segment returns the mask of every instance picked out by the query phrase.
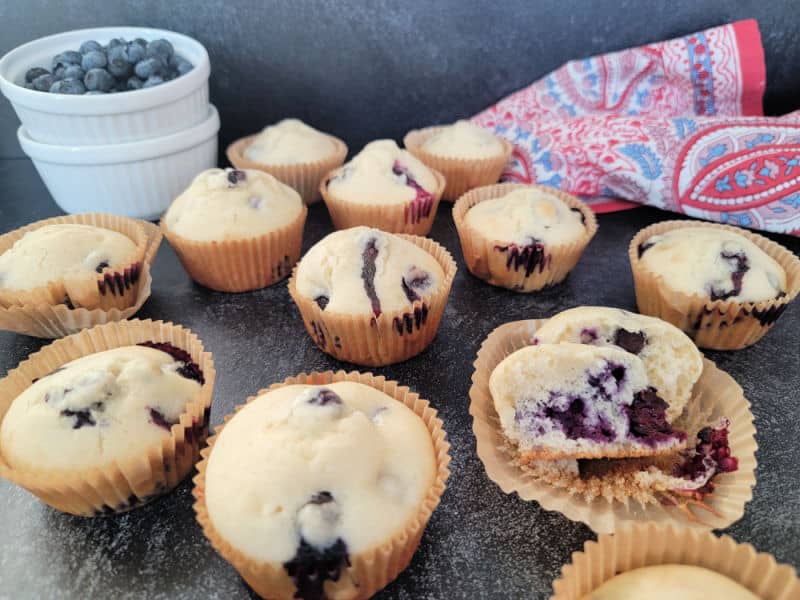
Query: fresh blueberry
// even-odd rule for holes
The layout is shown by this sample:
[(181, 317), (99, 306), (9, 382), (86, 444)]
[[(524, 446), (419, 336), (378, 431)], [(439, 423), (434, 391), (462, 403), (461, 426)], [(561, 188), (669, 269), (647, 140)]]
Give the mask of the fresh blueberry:
[(132, 64), (135, 64), (142, 60), (146, 57), (146, 48), (147, 44), (143, 41), (135, 40), (127, 45), (125, 49), (125, 59)]
[(85, 54), (91, 51), (99, 51), (103, 49), (102, 45), (98, 42), (94, 40), (89, 40), (82, 43), (79, 50), (81, 54)]
[(66, 68), (64, 66), (60, 66), (55, 69), (54, 68), (53, 75), (55, 81), (59, 80), (64, 79), (65, 72)]
[(83, 56), (81, 63), (82, 68), (87, 72), (92, 69), (103, 68), (108, 64), (107, 55), (102, 51), (93, 50)]
[(110, 40), (106, 46), (107, 51), (112, 49), (112, 48), (126, 44), (126, 41), (122, 38), (115, 38)]
[(77, 65), (70, 65), (64, 69), (64, 78), (69, 78), (83, 80), (85, 73), (81, 67)]
[(135, 76), (128, 78), (126, 86), (128, 90), (137, 90), (142, 88), (144, 84), (143, 80)]
[(46, 73), (33, 80), (32, 85), (32, 89), (44, 92), (48, 92), (56, 80), (50, 73)]
[(93, 91), (99, 90), (108, 92), (113, 88), (116, 82), (114, 78), (107, 70), (100, 68), (93, 68), (87, 72), (84, 81), (86, 89)]
[(60, 53), (53, 58), (52, 65), (54, 69), (61, 66), (76, 65), (80, 65), (83, 57), (79, 52), (71, 51)]
[(148, 88), (156, 86), (164, 83), (164, 79), (158, 75), (152, 75), (143, 83), (143, 88)]
[(163, 68), (162, 62), (157, 58), (147, 58), (137, 63), (134, 70), (137, 77), (145, 80), (155, 75), (160, 75)]
[[(132, 75), (133, 67), (129, 62), (122, 58), (118, 58), (110, 58), (107, 69), (113, 76), (119, 79), (126, 79)], [(117, 47), (116, 49), (122, 47)]]
[(193, 65), (188, 61), (182, 58), (178, 57), (176, 68), (179, 75), (183, 75), (187, 73), (193, 69)]
[(51, 73), (46, 69), (38, 67), (35, 67), (28, 70), (25, 75), (25, 83), (31, 83), (38, 77), (45, 74)]
[(84, 83), (76, 79), (65, 79), (54, 82), (49, 91), (55, 93), (77, 95), (83, 94), (86, 90)]
[(164, 39), (152, 40), (147, 44), (146, 55), (147, 57), (156, 58), (160, 58), (166, 65), (175, 52), (174, 51), (172, 44), (168, 41)]

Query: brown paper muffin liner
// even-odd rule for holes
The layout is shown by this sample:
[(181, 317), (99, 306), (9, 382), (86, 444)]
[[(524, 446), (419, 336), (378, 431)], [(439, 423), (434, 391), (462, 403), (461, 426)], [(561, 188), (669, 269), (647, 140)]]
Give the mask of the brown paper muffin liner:
[(299, 310), (308, 333), (319, 348), (339, 360), (366, 366), (382, 366), (403, 361), (420, 353), (431, 343), (438, 330), (457, 268), (454, 259), (445, 248), (429, 238), (398, 233), (399, 237), (415, 244), (433, 256), (442, 268), (445, 276), (438, 289), (427, 298), (415, 301), (412, 305), (402, 310), (381, 313), (377, 318), (370, 314), (348, 314), (322, 310), (315, 301), (300, 294), (296, 286), (296, 267), (289, 282), (289, 292)]
[(370, 204), (356, 203), (332, 194), (328, 187), (329, 180), (336, 174), (336, 170), (330, 172), (322, 179), (319, 188), (334, 225), (337, 230), (360, 226), (368, 226), (392, 233), (401, 233), (424, 236), (429, 233), (434, 221), (446, 182), (445, 177), (440, 173), (431, 169), (437, 181), (437, 186), (433, 193), (433, 201), (427, 216), (417, 214), (414, 202), (387, 204), (378, 203)]
[(240, 574), (259, 595), (265, 598), (294, 598), (295, 586), (282, 565), (254, 560), (238, 550), (217, 532), (208, 514), (205, 498), (206, 468), (216, 440), (227, 423), (235, 414), (259, 395), (278, 388), (298, 384), (321, 385), (345, 381), (360, 383), (374, 388), (403, 403), (422, 419), (431, 435), (437, 462), (436, 478), (414, 518), (407, 525), (403, 531), (376, 548), (350, 556), (350, 565), (336, 582), (329, 581), (325, 584), (327, 597), (341, 599), (362, 599), (370, 597), (397, 577), (408, 565), (419, 544), (426, 525), (439, 502), (449, 476), (449, 447), (442, 421), (437, 416), (437, 411), (407, 387), (370, 373), (330, 371), (322, 373), (303, 373), (261, 390), (236, 407), (234, 412), (225, 416), (223, 423), (216, 428), (215, 433), (208, 441), (208, 447), (201, 452), (202, 458), (197, 467), (198, 472), (194, 479), (195, 513), (204, 533), (214, 547)]
[(150, 296), (152, 280), (149, 263), (144, 262), (142, 269), (137, 295), (134, 305), (123, 310), (113, 308), (109, 310), (80, 308), (70, 309), (64, 304), (54, 305), (46, 304), (5, 307), (0, 307), (0, 329), (40, 338), (59, 338), (98, 325), (128, 319), (136, 313)]
[[(535, 332), (546, 320), (527, 320), (507, 323), (493, 330), (483, 343), (476, 360), (470, 392), (470, 407), (478, 455), (483, 463), (488, 477), (506, 493), (516, 492), (523, 500), (536, 500), (544, 509), (558, 511), (571, 520), (584, 522), (597, 533), (611, 533), (625, 523), (649, 521), (674, 522), (687, 527), (722, 529), (739, 520), (755, 486), (756, 450), (755, 429), (749, 403), (735, 380), (704, 358), (704, 369), (683, 415), (675, 421), (676, 427), (687, 432), (688, 439), (694, 440), (698, 430), (724, 417), (729, 420), (729, 441), (731, 452), (739, 461), (737, 471), (714, 476), (714, 490), (702, 504), (671, 489), (673, 481), (665, 481), (662, 472), (633, 459), (612, 461), (595, 460), (586, 462), (594, 468), (584, 477), (565, 471), (554, 460), (523, 466), (503, 433), (489, 389), (489, 377), (496, 366), (508, 355), (519, 349), (533, 344)], [(663, 465), (666, 469), (672, 466), (671, 462)]]
[(503, 152), (498, 156), (480, 159), (468, 159), (442, 156), (429, 153), (422, 148), (426, 140), (443, 129), (443, 127), (431, 127), (423, 129), (410, 131), (404, 138), (403, 143), (406, 149), (426, 165), (431, 168), (443, 174), (446, 179), (446, 186), (442, 196), (443, 200), (453, 202), (465, 193), (474, 188), (494, 184), (498, 181), (513, 152), (514, 146), (508, 140), (498, 137), (503, 146)]
[(215, 241), (198, 241), (188, 239), (170, 230), (162, 218), (161, 228), (165, 236), (175, 250), (183, 266), (193, 280), (210, 289), (225, 292), (242, 292), (263, 288), (278, 282), (290, 275), (293, 267), (300, 258), (303, 232), (308, 210), (304, 204), (301, 211), (293, 222), (258, 237)]
[(257, 136), (256, 134), (239, 139), (228, 146), (226, 153), (228, 159), (237, 169), (250, 169), (259, 170), (269, 173), (283, 183), (295, 189), (301, 196), (305, 204), (309, 205), (317, 202), (321, 198), (319, 190), (320, 182), (326, 173), (341, 166), (344, 162), (348, 149), (343, 141), (333, 136), (326, 134), (335, 145), (335, 151), (330, 157), (320, 160), (297, 164), (271, 164), (255, 162), (244, 157), (247, 148)]
[[(598, 227), (594, 213), (587, 205), (572, 195), (547, 187), (508, 183), (481, 187), (468, 192), (460, 197), (453, 207), (453, 217), (460, 241), (466, 265), (471, 273), (493, 285), (521, 292), (532, 292), (563, 281), (578, 262), (584, 250), (595, 234)], [(504, 196), (517, 189), (528, 187), (540, 188), (547, 193), (560, 198), (568, 207), (581, 212), (586, 232), (581, 238), (571, 243), (544, 246), (546, 257), (527, 274), (524, 261), (514, 264), (508, 242), (489, 238), (466, 223), (467, 212), (474, 206), (483, 201)]]
[[(755, 343), (769, 331), (788, 305), (800, 292), (800, 259), (787, 249), (767, 238), (744, 229), (722, 224), (684, 220), (672, 220), (654, 224), (638, 232), (630, 243), (629, 252), (638, 309), (641, 313), (656, 316), (677, 326), (689, 335), (699, 347), (720, 350), (742, 349)], [(693, 227), (724, 229), (740, 235), (755, 244), (776, 261), (786, 271), (787, 283), (786, 295), (782, 298), (756, 302), (739, 302), (734, 299), (711, 301), (709, 297), (696, 294), (689, 295), (671, 288), (662, 276), (640, 267), (638, 246), (650, 237), (672, 230)]]
[(73, 472), (55, 471), (33, 471), (16, 469), (7, 464), (0, 451), (0, 476), (24, 488), (55, 509), (80, 516), (94, 516), (127, 511), (171, 490), (186, 477), (199, 457), (199, 451), (207, 436), (215, 372), (212, 357), (195, 334), (179, 325), (149, 320), (133, 320), (107, 323), (58, 340), (30, 356), (0, 381), (0, 423), (15, 398), (31, 385), (34, 380), (48, 374), (68, 362), (93, 353), (147, 341), (166, 342), (188, 352), (202, 371), (205, 381), (197, 398), (188, 404), (178, 423), (171, 426), (171, 435), (159, 446), (154, 446), (146, 456), (134, 456), (122, 462), (117, 461), (103, 467)]
[(60, 224), (81, 224), (94, 226), (115, 231), (126, 236), (136, 244), (136, 248), (123, 263), (127, 265), (123, 270), (116, 272), (107, 269), (93, 277), (73, 280), (63, 279), (52, 281), (43, 286), (27, 290), (0, 290), (0, 307), (52, 304), (64, 304), (91, 309), (109, 310), (113, 308), (123, 310), (131, 306), (137, 298), (141, 277), (142, 265), (153, 243), (157, 251), (160, 235), (155, 240), (145, 221), (113, 215), (96, 213), (61, 216), (38, 221), (0, 236), (0, 256), (28, 232), (47, 225)]
[[(777, 563), (772, 554), (758, 553), (752, 545), (738, 542), (726, 535), (717, 538), (713, 533), (682, 528), (669, 524), (644, 523), (625, 525), (613, 535), (600, 535), (597, 541), (587, 541), (582, 552), (572, 553), (572, 563), (563, 566), (560, 577), (554, 581), (552, 600), (579, 600), (616, 575), (646, 566), (674, 564), (695, 566), (705, 568), (731, 579), (765, 600), (788, 600), (800, 597), (800, 580), (791, 566)], [(708, 590), (709, 598), (715, 597), (712, 590)]]

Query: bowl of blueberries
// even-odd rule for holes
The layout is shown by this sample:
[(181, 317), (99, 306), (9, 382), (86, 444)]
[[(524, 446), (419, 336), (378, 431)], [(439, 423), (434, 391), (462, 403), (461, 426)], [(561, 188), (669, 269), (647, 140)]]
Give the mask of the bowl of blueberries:
[(197, 124), (208, 116), (208, 79), (211, 71), (208, 55), (202, 44), (184, 35), (164, 30), (133, 27), (113, 27), (78, 30), (41, 38), (15, 48), (0, 59), (0, 90), (10, 101), (27, 133), (35, 140), (44, 143), (78, 145), (122, 143), (173, 133)]
[(115, 27), (78, 30), (41, 38), (18, 47), (0, 58), (0, 90), (10, 101), (19, 118), (18, 139), (24, 152), (29, 156), (57, 204), (67, 212), (105, 212), (155, 220), (198, 172), (216, 165), (219, 115), (209, 101), (210, 61), (204, 46), (191, 38), (171, 31), (136, 27)]

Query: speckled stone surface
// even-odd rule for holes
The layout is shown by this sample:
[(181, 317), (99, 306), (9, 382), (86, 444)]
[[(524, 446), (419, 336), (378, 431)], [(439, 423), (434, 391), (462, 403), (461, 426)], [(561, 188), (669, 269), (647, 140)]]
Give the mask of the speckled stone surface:
[[(580, 304), (598, 304), (636, 309), (626, 251), (630, 239), (639, 228), (673, 216), (650, 208), (599, 216), (600, 231), (566, 283), (538, 294), (521, 295), (494, 288), (470, 276), (465, 269), (448, 205), (443, 203), (431, 235), (450, 250), (460, 265), (440, 333), (426, 353), (404, 363), (374, 370), (411, 387), (438, 407), (452, 445), (452, 475), (441, 505), (434, 514), (410, 567), (380, 594), (379, 598), (546, 598), (562, 565), (594, 535), (587, 527), (503, 493), (485, 475), (476, 453), (468, 409), (468, 392), (473, 361), (482, 340), (495, 327), (509, 320), (544, 317)], [(207, 543), (194, 519), (190, 482), (186, 482), (173, 493), (145, 507), (115, 518), (83, 519), (57, 513), (21, 489), (0, 480), (0, 598), (248, 598), (251, 594), (237, 574)], [(290, 299), (285, 282), (261, 291), (234, 295), (212, 292), (192, 283), (165, 242), (154, 264), (154, 292), (138, 316), (177, 321), (197, 332), (213, 355), (218, 371), (212, 425), (258, 389), (301, 371), (347, 368), (314, 348)], [(800, 447), (797, 443), (800, 419), (800, 302), (787, 310), (771, 333), (754, 347), (738, 352), (707, 354), (740, 383), (753, 405), (759, 441), (757, 487), (743, 519), (725, 531), (786, 563), (800, 566)], [(4, 232), (37, 219), (59, 214), (28, 160), (0, 161), (0, 179), (5, 187), (0, 207), (0, 231)], [(0, 331), (0, 374), (48, 342)], [(305, 241), (306, 248), (332, 230), (325, 208), (319, 204), (310, 210)], [(771, 235), (798, 254), (800, 240)]]

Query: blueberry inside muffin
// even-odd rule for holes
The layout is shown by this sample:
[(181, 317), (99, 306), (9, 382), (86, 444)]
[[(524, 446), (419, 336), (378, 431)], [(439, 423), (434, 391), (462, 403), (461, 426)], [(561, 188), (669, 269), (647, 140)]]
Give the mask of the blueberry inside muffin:
[(538, 343), (578, 343), (596, 346), (615, 346), (640, 358), (646, 368), (648, 380), (658, 389), (659, 394), (668, 404), (667, 417), (670, 422), (680, 415), (690, 398), (695, 383), (701, 375), (703, 368), (702, 355), (688, 336), (675, 326), (656, 318), (607, 307), (577, 307), (559, 313), (548, 319), (536, 333)]
[(211, 451), (205, 477), (205, 496), (209, 517), (218, 535), (250, 560), (282, 567), (296, 589), (293, 597), (308, 599), (336, 597), (330, 590), (351, 582), (343, 575), (356, 555), (374, 550), (404, 530), (415, 517), (435, 478), (436, 462), (431, 438), (422, 420), (403, 404), (373, 388), (351, 381), (320, 386), (290, 385), (265, 392), (244, 407), (225, 425)]
[(708, 227), (689, 227), (671, 230), (644, 240), (637, 248), (640, 267), (658, 275), (665, 286), (690, 295), (707, 296), (711, 301), (722, 300), (734, 300), (738, 302), (757, 302), (776, 299), (786, 295), (786, 273), (778, 263), (749, 239), (732, 231)]
[(504, 433), (518, 448), (524, 460), (564, 458), (588, 458), (650, 456), (677, 451), (685, 446), (686, 434), (672, 428), (666, 417), (668, 405), (650, 383), (641, 359), (619, 348), (590, 346), (570, 343), (531, 345), (510, 354), (492, 372), (489, 383), (490, 390)]
[(145, 457), (150, 449), (161, 444), (188, 405), (198, 397), (204, 380), (202, 371), (186, 352), (169, 344), (148, 342), (140, 345), (122, 347), (88, 355), (70, 362), (34, 382), (13, 401), (0, 426), (0, 450), (5, 461), (14, 469), (37, 471), (76, 472)]

